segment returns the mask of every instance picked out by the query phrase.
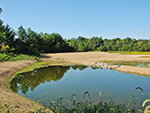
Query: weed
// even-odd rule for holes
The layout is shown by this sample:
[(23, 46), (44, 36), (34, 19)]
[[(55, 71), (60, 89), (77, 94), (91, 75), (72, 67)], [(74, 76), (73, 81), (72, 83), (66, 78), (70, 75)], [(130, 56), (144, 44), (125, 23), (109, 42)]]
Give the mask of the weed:
[[(73, 97), (77, 95), (73, 94), (71, 97), (72, 103), (71, 107), (67, 107), (63, 106), (62, 101), (63, 101), (63, 97), (60, 98), (56, 101), (58, 101), (57, 105), (56, 105), (52, 103), (50, 104), (49, 108), (55, 113), (133, 113), (137, 112), (137, 111), (134, 106), (131, 110), (129, 107), (131, 101), (131, 97), (129, 98), (129, 102), (127, 106), (127, 107), (123, 104), (117, 104), (112, 101), (111, 99), (109, 103), (104, 102), (101, 98), (99, 101), (95, 102), (91, 102), (91, 97), (88, 91), (87, 90), (84, 94), (84, 102), (76, 102), (76, 101)], [(100, 92), (100, 97), (102, 96), (102, 92)], [(87, 94), (88, 98), (85, 99), (85, 98)]]

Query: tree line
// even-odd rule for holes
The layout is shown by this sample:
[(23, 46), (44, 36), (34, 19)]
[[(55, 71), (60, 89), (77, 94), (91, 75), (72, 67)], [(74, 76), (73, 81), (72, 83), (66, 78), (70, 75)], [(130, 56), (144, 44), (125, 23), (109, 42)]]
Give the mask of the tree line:
[(84, 37), (77, 37), (79, 38), (74, 38), (67, 40), (67, 41), (71, 47), (75, 49), (75, 51), (97, 51), (95, 50), (104, 51), (150, 51), (150, 40), (140, 40), (132, 39), (128, 37), (124, 39), (117, 38), (111, 39), (102, 39), (102, 37), (93, 37), (89, 39), (88, 39)]
[[(46, 33), (38, 33), (34, 31), (30, 28), (26, 29), (22, 27), (24, 26), (20, 26), (16, 32), (7, 24), (8, 25), (4, 25), (2, 20), (0, 18), (0, 52), (5, 53), (15, 53), (20, 54), (18, 53), (29, 54), (33, 54), (57, 52), (76, 52), (95, 51), (142, 51), (150, 51), (150, 40), (140, 40), (132, 39), (128, 37), (124, 39), (117, 38), (111, 39), (102, 39), (102, 37), (94, 37), (88, 38), (80, 36), (78, 38), (64, 39), (63, 38), (60, 34), (56, 33), (50, 33), (52, 34)], [(1, 14), (2, 10), (0, 7), (0, 12)]]

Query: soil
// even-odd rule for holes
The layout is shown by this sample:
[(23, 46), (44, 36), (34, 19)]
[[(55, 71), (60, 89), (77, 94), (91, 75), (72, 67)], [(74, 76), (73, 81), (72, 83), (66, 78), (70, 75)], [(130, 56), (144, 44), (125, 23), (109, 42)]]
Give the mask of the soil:
[(0, 112), (4, 112), (4, 111), (8, 110), (12, 112), (30, 111), (32, 111), (36, 108), (40, 108), (41, 106), (38, 104), (34, 102), (29, 100), (18, 94), (13, 92), (9, 87), (9, 80), (13, 74), (14, 73), (25, 67), (30, 65), (36, 62), (31, 60), (27, 61), (24, 61), (22, 60), (20, 61), (10, 62), (6, 62), (0, 63)]
[[(60, 59), (71, 62), (85, 65), (89, 65), (90, 66), (97, 62), (110, 61), (118, 61), (123, 62), (121, 61), (128, 62), (134, 62), (136, 63), (141, 62), (146, 63), (150, 63), (150, 57), (142, 57), (145, 56), (149, 56), (147, 55), (126, 55), (119, 53), (115, 53), (99, 52), (75, 52), (77, 53), (73, 52), (75, 53), (61, 53), (45, 54), (41, 54), (44, 55), (48, 57), (50, 57), (42, 60), (47, 60), (51, 59), (55, 60)], [(117, 68), (116, 69), (116, 70), (124, 72), (137, 74), (140, 75), (149, 75), (150, 77), (150, 68), (142, 67), (126, 66), (122, 66)]]

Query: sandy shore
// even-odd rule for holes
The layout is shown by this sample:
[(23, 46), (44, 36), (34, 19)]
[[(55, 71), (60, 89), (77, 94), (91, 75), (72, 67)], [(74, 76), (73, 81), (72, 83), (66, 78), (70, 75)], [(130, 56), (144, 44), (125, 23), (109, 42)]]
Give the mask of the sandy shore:
[[(145, 63), (149, 62), (150, 64), (150, 57), (142, 57), (145, 56), (149, 56), (147, 55), (126, 55), (118, 53), (114, 53), (100, 52), (75, 52), (77, 53), (73, 52), (75, 53), (60, 53), (46, 54), (42, 54), (48, 57), (50, 57), (51, 58), (42, 59), (45, 60), (51, 60), (49, 59), (57, 60), (59, 59), (75, 63), (84, 64), (82, 65), (87, 65), (91, 66), (93, 64), (97, 62), (110, 61), (118, 61), (135, 62), (141, 62)], [(122, 66), (116, 69), (116, 70), (124, 72), (137, 74), (142, 75), (150, 75), (150, 68), (142, 67), (126, 66)]]

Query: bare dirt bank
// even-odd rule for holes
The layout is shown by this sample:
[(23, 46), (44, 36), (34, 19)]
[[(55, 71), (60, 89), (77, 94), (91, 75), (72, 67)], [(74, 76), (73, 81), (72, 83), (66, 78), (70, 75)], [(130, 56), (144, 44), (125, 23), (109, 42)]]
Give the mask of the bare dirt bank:
[[(150, 57), (142, 57), (145, 56), (149, 56), (147, 55), (126, 55), (118, 53), (114, 53), (100, 52), (76, 52), (72, 53), (60, 53), (46, 54), (42, 54), (48, 57), (50, 57), (51, 58), (42, 59), (45, 60), (53, 60), (51, 59), (55, 60), (59, 59), (75, 63), (77, 63), (85, 65), (89, 65), (89, 66), (97, 62), (110, 61), (117, 61), (134, 62), (143, 62), (147, 63), (149, 62), (150, 64)], [(150, 75), (150, 68), (141, 67), (127, 66), (122, 66), (118, 68), (116, 68), (116, 70), (124, 72), (133, 73), (141, 75)]]
[(9, 79), (11, 78), (12, 74), (21, 69), (34, 63), (36, 62), (34, 61), (31, 60), (27, 61), (20, 61), (10, 62), (6, 62), (0, 63), (0, 112), (4, 112), (6, 110), (11, 110), (9, 111), (14, 112), (27, 111), (34, 110), (34, 108), (38, 108), (42, 107), (40, 105), (33, 102), (29, 100), (18, 94), (11, 91), (8, 86), (9, 86)]
[[(10, 81), (13, 76), (12, 75), (20, 70), (21, 70), (21, 73), (24, 72), (24, 70), (22, 71), (21, 69), (25, 68), (25, 71), (25, 72), (28, 71), (34, 70), (36, 68), (45, 67), (53, 65), (68, 65), (72, 64), (70, 62), (60, 61), (61, 60), (54, 61), (50, 59), (49, 60), (48, 62), (37, 62), (34, 60), (22, 60), (18, 61), (4, 62), (0, 63), (0, 113), (7, 112), (9, 109), (9, 112), (15, 112), (13, 113), (20, 112), (18, 113), (23, 112), (34, 111), (36, 107), (36, 109), (42, 109), (42, 112), (51, 113), (51, 110), (46, 108), (45, 108), (39, 104), (32, 101), (12, 91), (9, 86), (10, 86)], [(26, 68), (24, 67), (28, 67)]]

